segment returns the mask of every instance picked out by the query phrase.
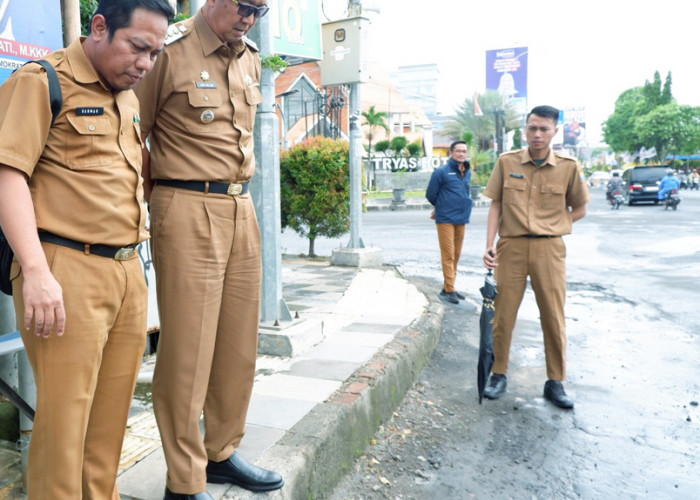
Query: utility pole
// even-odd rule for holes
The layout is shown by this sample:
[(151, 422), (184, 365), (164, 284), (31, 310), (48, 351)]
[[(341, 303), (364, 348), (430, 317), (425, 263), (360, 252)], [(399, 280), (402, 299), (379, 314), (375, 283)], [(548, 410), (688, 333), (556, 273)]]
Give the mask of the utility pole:
[[(332, 83), (333, 79), (328, 78), (327, 83), (334, 84), (348, 84), (350, 89), (349, 118), (349, 153), (350, 175), (350, 239), (346, 248), (341, 248), (333, 251), (331, 261), (333, 265), (360, 267), (381, 265), (383, 261), (381, 250), (377, 248), (365, 248), (361, 237), (362, 217), (362, 157), (364, 149), (361, 142), (362, 136), (360, 120), (361, 116), (361, 101), (360, 94), (361, 84), (367, 77), (363, 75), (363, 57), (366, 49), (363, 42), (367, 37), (362, 31), (368, 29), (368, 18), (361, 17), (362, 13), (361, 0), (349, 0), (348, 7), (349, 18), (347, 22), (337, 21), (343, 24), (343, 28), (336, 29), (333, 41), (337, 42), (341, 38), (345, 39), (346, 30), (351, 31), (350, 38), (354, 41), (354, 52), (349, 52), (347, 61), (344, 68), (335, 67), (336, 71), (341, 71), (351, 68), (351, 72), (347, 74), (342, 73), (343, 77)], [(324, 57), (324, 64), (327, 60), (327, 53)], [(346, 44), (353, 45), (349, 40)]]
[[(280, 175), (279, 123), (274, 109), (275, 99), (275, 76), (271, 70), (263, 67), (261, 76), (260, 87), (263, 99), (257, 110), (254, 133), (255, 147), (256, 173), (251, 182), (251, 189), (261, 233), (263, 277), (261, 304), (261, 322), (292, 321), (292, 316), (282, 296), (281, 229)], [(271, 16), (265, 16), (258, 21), (250, 36), (257, 44), (261, 54), (268, 55), (273, 53), (272, 32), (270, 28)]]
[(80, 37), (81, 33), (80, 10), (80, 0), (61, 0), (62, 13), (64, 26), (63, 39), (66, 47), (75, 40)]
[(362, 218), (362, 202), (361, 198), (362, 180), (362, 146), (361, 142), (362, 136), (360, 125), (361, 110), (360, 89), (360, 84), (356, 83), (350, 85), (350, 105), (349, 110), (350, 130), (349, 136), (350, 142), (349, 146), (350, 166), (350, 240), (348, 244), (348, 249), (354, 249), (365, 248), (361, 238)]

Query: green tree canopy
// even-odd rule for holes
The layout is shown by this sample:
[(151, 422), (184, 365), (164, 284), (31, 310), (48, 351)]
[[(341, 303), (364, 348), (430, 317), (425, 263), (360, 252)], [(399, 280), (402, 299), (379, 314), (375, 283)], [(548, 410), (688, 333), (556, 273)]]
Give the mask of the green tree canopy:
[(648, 149), (654, 146), (658, 157), (663, 159), (669, 154), (691, 154), (700, 150), (700, 108), (679, 105), (672, 95), (672, 79), (670, 71), (662, 85), (660, 73), (656, 71), (652, 82), (646, 81), (643, 86), (630, 88), (621, 93), (616, 102), (614, 111), (603, 124), (604, 141), (616, 152), (637, 152), (643, 147)]
[(408, 139), (404, 136), (396, 136), (389, 141), (389, 148), (393, 153), (394, 157), (402, 157), (407, 153)]
[(309, 238), (309, 256), (315, 256), (314, 244), (317, 237), (324, 236), (331, 238), (337, 237), (348, 232), (350, 227), (350, 198), (349, 145), (347, 141), (336, 140), (319, 136), (310, 139), (283, 152), (281, 158), (281, 217), (282, 227), (290, 227), (300, 235)]
[(386, 122), (387, 113), (375, 111), (375, 107), (371, 106), (368, 111), (362, 113), (362, 115), (365, 120), (362, 124), (369, 127), (369, 132), (368, 136), (369, 144), (368, 150), (371, 154), (373, 135), (375, 127), (382, 127), (388, 134), (390, 130), (388, 125)]
[(98, 4), (98, 0), (80, 0), (80, 8), (81, 30), (81, 34), (86, 37), (90, 31), (90, 22), (95, 10), (96, 10)]

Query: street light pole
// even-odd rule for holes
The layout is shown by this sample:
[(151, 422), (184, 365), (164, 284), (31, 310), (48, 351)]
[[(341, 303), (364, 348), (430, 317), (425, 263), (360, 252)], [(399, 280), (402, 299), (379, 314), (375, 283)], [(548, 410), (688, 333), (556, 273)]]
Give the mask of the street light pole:
[(350, 145), (350, 149), (349, 153), (350, 157), (350, 239), (348, 247), (352, 249), (365, 248), (361, 238), (362, 214), (361, 189), (362, 175), (362, 167), (361, 162), (362, 158), (361, 131), (359, 122), (361, 114), (360, 109), (360, 84), (355, 83), (351, 85), (350, 94)]
[[(275, 76), (271, 70), (263, 67), (260, 82), (260, 90), (264, 100), (257, 110), (254, 133), (255, 140), (254, 153), (256, 161), (256, 174), (251, 181), (251, 189), (260, 228), (262, 243), (262, 262), (263, 272), (261, 306), (261, 322), (277, 323), (284, 321), (291, 321), (292, 316), (282, 295), (281, 230), (279, 125), (277, 114), (274, 112), (275, 92)], [(270, 26), (271, 15), (260, 19), (250, 35), (263, 54), (272, 54), (272, 32)]]

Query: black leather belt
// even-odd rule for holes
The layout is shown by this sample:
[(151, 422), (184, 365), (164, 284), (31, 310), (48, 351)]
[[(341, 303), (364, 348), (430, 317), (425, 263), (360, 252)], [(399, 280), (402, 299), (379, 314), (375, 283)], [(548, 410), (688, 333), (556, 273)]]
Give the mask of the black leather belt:
[(101, 244), (87, 244), (74, 240), (62, 237), (49, 232), (40, 231), (39, 234), (40, 241), (58, 245), (84, 252), (90, 254), (117, 260), (125, 260), (131, 257), (136, 252), (136, 244), (120, 248)]
[(207, 193), (224, 194), (231, 196), (235, 196), (245, 194), (249, 191), (249, 183), (229, 183), (205, 181), (162, 180), (155, 180), (155, 184)]
[(523, 237), (528, 238), (552, 238), (557, 236), (555, 235), (548, 235), (530, 234), (526, 234), (528, 235), (523, 235)]

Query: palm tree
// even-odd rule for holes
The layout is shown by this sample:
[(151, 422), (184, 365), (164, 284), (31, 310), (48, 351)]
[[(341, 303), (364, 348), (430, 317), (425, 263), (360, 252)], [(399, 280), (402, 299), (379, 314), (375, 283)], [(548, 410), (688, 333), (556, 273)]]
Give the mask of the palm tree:
[(457, 111), (455, 119), (445, 125), (445, 135), (456, 138), (462, 137), (464, 132), (469, 131), (474, 133), (474, 138), (479, 150), (489, 150), (489, 142), (493, 139), (495, 127), (495, 113), (500, 112), (505, 112), (505, 127), (507, 131), (520, 127), (520, 117), (512, 104), (503, 102), (503, 98), (497, 91), (487, 90), (485, 93), (478, 95), (478, 100), (484, 116), (477, 116), (474, 111), (474, 100), (467, 98)]
[(372, 180), (369, 176), (371, 171), (373, 175), (372, 152), (372, 146), (373, 132), (374, 128), (378, 126), (383, 128), (388, 134), (390, 130), (385, 120), (387, 116), (387, 112), (376, 112), (374, 106), (371, 106), (368, 111), (361, 113), (365, 120), (363, 124), (369, 126), (369, 132), (368, 137), (369, 141), (368, 150), (368, 177), (367, 182), (368, 190), (372, 185)]

